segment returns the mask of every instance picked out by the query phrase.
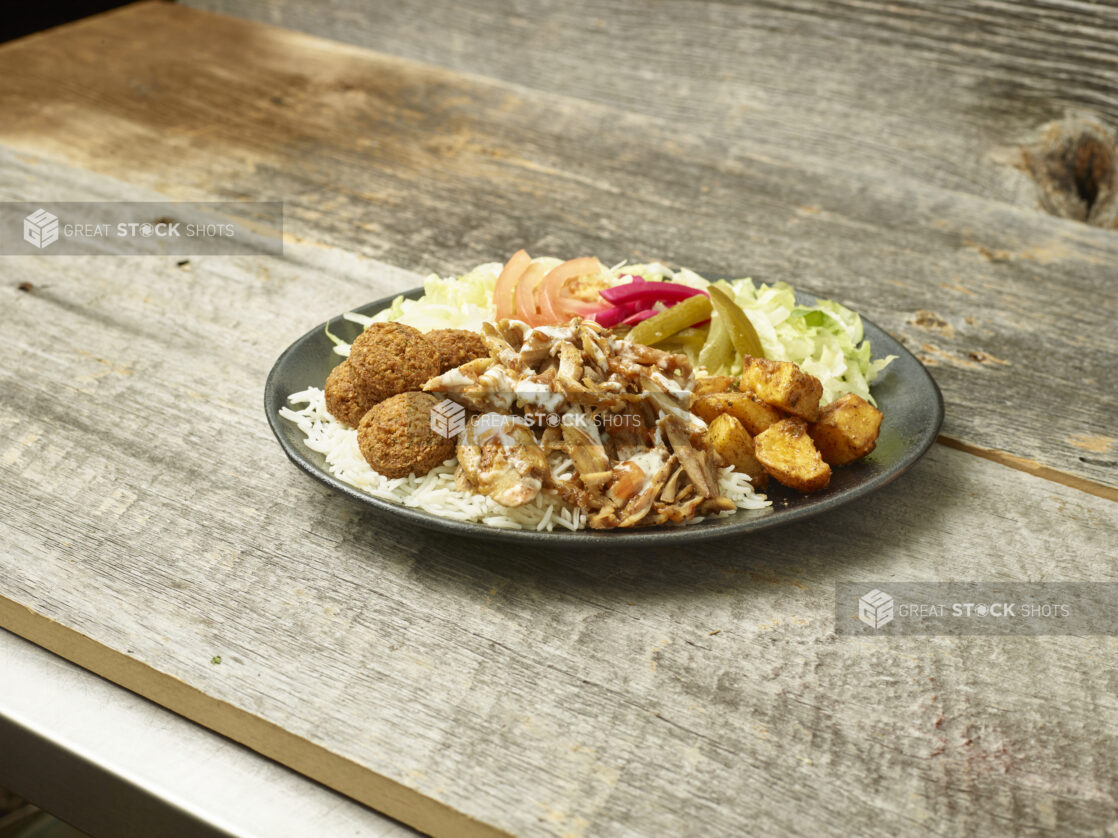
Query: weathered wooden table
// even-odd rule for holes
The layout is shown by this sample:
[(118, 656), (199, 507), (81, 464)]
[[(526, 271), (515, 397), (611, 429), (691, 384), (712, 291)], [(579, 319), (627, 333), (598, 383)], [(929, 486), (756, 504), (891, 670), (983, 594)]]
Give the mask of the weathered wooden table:
[[(285, 257), (3, 257), (0, 437), (0, 625), (367, 804), (434, 835), (834, 835), (1113, 834), (1118, 828), (1118, 642), (1112, 637), (836, 638), (832, 588), (838, 580), (1116, 581), (1118, 446), (1114, 437), (1118, 243), (1113, 125), (1118, 124), (1118, 9), (1092, 4), (679, 3), (401, 3), (200, 0), (213, 11), (146, 2), (0, 47), (0, 193), (4, 200), (284, 200)], [(314, 323), (437, 272), (451, 273), (523, 247), (559, 255), (662, 259), (710, 273), (786, 281), (851, 305), (894, 333), (930, 366), (948, 402), (942, 445), (881, 493), (804, 526), (682, 552), (541, 553), (445, 539), (357, 509), (293, 470), (271, 438), (260, 407), (264, 375), (279, 351)]]

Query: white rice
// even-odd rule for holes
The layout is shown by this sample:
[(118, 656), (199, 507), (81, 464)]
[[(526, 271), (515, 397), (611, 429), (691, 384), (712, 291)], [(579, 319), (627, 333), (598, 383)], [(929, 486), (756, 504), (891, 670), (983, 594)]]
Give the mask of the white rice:
[[(303, 409), (281, 408), (280, 414), (298, 427), (304, 436), (307, 447), (324, 455), (327, 468), (332, 475), (374, 497), (454, 520), (482, 523), (496, 528), (552, 532), (557, 526), (572, 531), (586, 528), (588, 518), (584, 512), (563, 502), (555, 495), (542, 492), (530, 503), (514, 508), (506, 507), (486, 496), (459, 490), (455, 484), (456, 458), (451, 458), (421, 477), (387, 478), (372, 469), (361, 454), (356, 431), (335, 420), (326, 409), (324, 391), (311, 387), (287, 397), (292, 405), (304, 404)], [(758, 509), (772, 505), (765, 496), (754, 492), (748, 476), (728, 467), (720, 470), (719, 480), (722, 493), (742, 509)], [(567, 475), (574, 469), (571, 460), (556, 453), (549, 464), (556, 477)], [(698, 523), (704, 518), (698, 515), (686, 523)], [(732, 515), (732, 510), (719, 515)]]

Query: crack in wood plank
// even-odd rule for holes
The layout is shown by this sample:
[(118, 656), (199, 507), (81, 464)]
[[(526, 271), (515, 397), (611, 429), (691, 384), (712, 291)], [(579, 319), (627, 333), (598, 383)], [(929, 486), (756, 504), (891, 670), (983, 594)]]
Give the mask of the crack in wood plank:
[[(1118, 488), (1088, 480), (1079, 476), (1048, 467), (1038, 462), (1003, 451), (984, 448), (949, 437), (941, 435), (937, 440), (940, 444), (998, 463), (1002, 465), (1112, 501), (1118, 502)], [(1107, 468), (1113, 468), (1118, 465), (1115, 461), (1098, 458), (1092, 463)]]
[[(522, 245), (568, 255), (592, 249), (607, 259), (656, 257), (718, 275), (728, 269), (766, 281), (785, 280), (854, 306), (918, 351), (922, 343), (949, 403), (946, 433), (978, 446), (999, 449), (1108, 486), (1118, 482), (1116, 471), (1064, 443), (1072, 434), (1105, 434), (1105, 418), (1117, 409), (1114, 393), (1099, 385), (1118, 358), (1106, 305), (1083, 306), (1080, 300), (1106, 298), (1118, 242), (1110, 233), (903, 178), (873, 179), (835, 167), (819, 168), (810, 160), (765, 164), (752, 143), (686, 134), (663, 121), (540, 93), (529, 100), (517, 89), (302, 36), (161, 4), (112, 15), (113, 31), (101, 31), (96, 20), (59, 32), (66, 61), (56, 61), (39, 39), (0, 47), (0, 65), (33, 66), (42, 91), (0, 83), (13, 115), (0, 136), (16, 154), (34, 150), (180, 197), (289, 194), (289, 240), (317, 241), (418, 270), (460, 271), (477, 262), (501, 258)], [(94, 72), (108, 43), (148, 43), (151, 53), (132, 49), (130, 65)], [(910, 320), (931, 309), (955, 331), (930, 342)], [(15, 163), (15, 170), (49, 183), (51, 159)], [(535, 162), (542, 171), (514, 167), (481, 149)], [(1067, 410), (1045, 411), (1032, 396), (1038, 389)], [(61, 136), (108, 136), (107, 145), (72, 143)], [(986, 262), (972, 247), (1008, 254), (1004, 261)], [(199, 53), (230, 74), (194, 65)], [(1049, 294), (1052, 272), (1059, 272), (1062, 294)], [(43, 108), (52, 96), (66, 100), (66, 107)], [(466, 138), (447, 156), (444, 140)], [(274, 105), (277, 85), (291, 89)]]

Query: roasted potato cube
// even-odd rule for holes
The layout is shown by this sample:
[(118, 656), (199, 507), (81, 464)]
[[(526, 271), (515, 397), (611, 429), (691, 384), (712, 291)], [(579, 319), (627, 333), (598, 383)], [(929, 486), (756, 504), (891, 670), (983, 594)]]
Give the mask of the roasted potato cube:
[(724, 393), (733, 389), (734, 381), (731, 376), (716, 375), (718, 376), (705, 376), (696, 378), (695, 382), (692, 388), (692, 395), (695, 397), (711, 393)]
[(801, 419), (793, 417), (776, 423), (754, 438), (755, 455), (767, 472), (784, 485), (802, 492), (814, 492), (828, 486), (832, 470), (823, 460), (807, 431), (807, 426)]
[(768, 482), (768, 475), (755, 456), (753, 441), (738, 419), (726, 412), (716, 417), (709, 426), (706, 433), (708, 445), (728, 464), (732, 466), (738, 471), (749, 475), (755, 488), (764, 489)]
[(784, 418), (782, 413), (765, 403), (752, 393), (730, 392), (706, 394), (692, 399), (691, 411), (708, 423), (713, 421), (719, 415), (727, 413), (738, 419), (752, 437)]
[(841, 466), (867, 455), (875, 448), (883, 416), (879, 410), (856, 394), (847, 394), (823, 408), (817, 421), (808, 426), (808, 432), (825, 462), (832, 466)]
[(795, 363), (784, 361), (775, 361), (748, 356), (743, 359), (743, 371), (741, 381), (741, 390), (753, 392), (764, 402), (810, 422), (818, 418), (820, 399), (822, 395), (822, 385), (818, 378), (803, 372)]

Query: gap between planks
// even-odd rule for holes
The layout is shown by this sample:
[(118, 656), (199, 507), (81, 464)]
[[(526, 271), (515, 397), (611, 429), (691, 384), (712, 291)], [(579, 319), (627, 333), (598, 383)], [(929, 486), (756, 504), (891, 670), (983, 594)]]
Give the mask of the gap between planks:
[[(756, 228), (754, 255), (755, 276), (762, 281), (820, 275), (821, 265), (837, 264), (840, 268), (831, 272), (834, 290), (827, 293), (864, 312), (872, 299), (876, 310), (868, 312), (880, 325), (920, 345), (943, 365), (942, 382), (953, 400), (967, 408), (949, 414), (959, 425), (948, 430), (995, 450), (1012, 446), (1021, 454), (1092, 482), (1109, 483), (1115, 473), (1097, 462), (1076, 457), (1080, 452), (1054, 436), (1048, 414), (1026, 409), (1020, 386), (1013, 383), (1028, 365), (1048, 356), (1044, 372), (1056, 381), (1067, 364), (1079, 361), (1084, 376), (1105, 380), (1109, 351), (1104, 342), (1100, 351), (1076, 336), (1107, 328), (1100, 311), (1051, 310), (1050, 301), (1037, 291), (1053, 269), (1043, 267), (1048, 261), (1079, 256), (1074, 265), (1069, 261), (1060, 284), (1070, 293), (1094, 294), (1110, 279), (1103, 268), (1114, 242), (1088, 227), (1039, 216), (977, 198), (966, 197), (956, 206), (951, 192), (919, 190), (917, 182), (906, 180), (902, 189), (888, 180), (868, 194), (865, 179), (848, 179), (839, 166), (834, 173), (822, 173), (805, 162), (798, 178), (786, 178), (791, 164), (768, 163), (743, 169), (740, 164), (727, 168), (726, 160), (755, 159), (748, 146), (695, 143), (677, 148), (678, 136), (651, 118), (639, 122), (649, 137), (647, 150), (611, 134), (604, 147), (612, 160), (620, 148), (637, 149), (620, 163), (607, 168), (586, 170), (584, 149), (600, 132), (596, 121), (607, 115), (607, 108), (584, 113), (589, 106), (558, 99), (533, 105), (528, 96), (521, 101), (506, 91), (507, 83), (494, 81), (469, 87), (465, 101), (455, 96), (452, 76), (409, 60), (375, 55), (356, 47), (344, 47), (344, 54), (354, 61), (336, 62), (322, 57), (324, 49), (332, 57), (338, 46), (257, 24), (238, 23), (165, 4), (127, 6), (146, 16), (144, 20), (113, 16), (114, 25), (131, 21), (133, 41), (162, 45), (159, 62), (151, 66), (140, 61), (136, 66), (157, 80), (163, 64), (174, 65), (174, 55), (185, 61), (193, 49), (223, 33), (235, 45), (264, 31), (262, 55), (276, 64), (254, 84), (249, 80), (229, 96), (237, 107), (190, 113), (187, 124), (224, 125), (229, 110), (243, 110), (241, 103), (270, 95), (277, 84), (282, 84), (291, 65), (333, 68), (328, 77), (342, 73), (353, 85), (395, 94), (384, 94), (385, 114), (369, 103), (346, 99), (306, 112), (320, 114), (323, 124), (333, 124), (342, 130), (307, 136), (307, 141), (322, 149), (322, 153), (292, 157), (290, 149), (276, 146), (270, 166), (283, 173), (293, 169), (292, 159), (312, 161), (318, 158), (331, 161), (300, 179), (274, 181), (254, 174), (269, 167), (252, 168), (253, 177), (241, 181), (229, 174), (235, 194), (258, 194), (261, 188), (312, 195), (341, 180), (364, 185), (347, 198), (339, 192), (337, 207), (324, 214), (324, 204), (313, 201), (300, 210), (303, 220), (294, 222), (314, 229), (329, 214), (342, 229), (362, 229), (359, 238), (327, 224), (325, 231), (333, 242), (395, 264), (416, 267), (421, 258), (433, 270), (469, 254), (484, 251), (486, 255), (470, 262), (484, 261), (495, 252), (511, 252), (524, 243), (550, 241), (557, 248), (604, 240), (598, 222), (555, 213), (534, 219), (517, 211), (499, 178), (508, 178), (515, 185), (524, 174), (477, 163), (469, 154), (457, 158), (437, 143), (428, 149), (431, 159), (448, 160), (442, 168), (417, 166), (422, 176), (406, 174), (429, 157), (412, 158), (417, 140), (439, 132), (420, 127), (407, 128), (407, 113), (450, 112), (466, 103), (478, 102), (477, 112), (486, 116), (463, 124), (484, 147), (492, 136), (511, 138), (493, 147), (510, 156), (492, 159), (517, 159), (539, 142), (535, 129), (543, 109), (569, 111), (574, 114), (565, 127), (573, 145), (545, 146), (528, 156), (553, 163), (557, 171), (575, 170), (577, 177), (568, 181), (563, 202), (573, 206), (602, 205), (603, 218), (633, 209), (601, 189), (597, 195), (587, 183), (596, 179), (658, 170), (662, 165), (669, 174), (633, 181), (635, 193), (657, 198), (682, 180), (712, 186), (709, 204), (719, 211), (710, 217), (695, 220), (695, 227), (679, 228), (669, 206), (642, 202), (626, 235), (635, 251), (704, 269), (710, 247), (694, 246), (686, 242), (706, 239), (730, 261), (731, 254), (749, 251), (749, 243), (739, 243), (741, 228)], [(128, 78), (102, 79), (104, 90), (93, 98), (123, 103), (137, 148), (151, 147), (178, 123), (152, 117), (165, 112), (138, 95)], [(93, 174), (124, 179), (151, 189), (166, 188), (165, 164), (153, 159), (147, 176), (130, 154), (123, 169), (119, 158), (112, 166), (112, 155), (73, 156), (60, 146), (46, 148), (63, 165), (82, 167)], [(997, 365), (1006, 375), (977, 372), (987, 359), (996, 364), (1024, 345), (1017, 339), (1023, 321), (1053, 330), (1054, 346), (1041, 357), (1033, 348), (1022, 354), (1019, 368)], [(483, 208), (464, 221), (463, 235), (441, 240), (433, 231), (445, 230), (446, 197), (457, 188), (468, 188)], [(224, 138), (219, 155), (206, 157), (199, 169), (208, 172), (221, 160), (233, 160), (239, 142), (259, 151), (272, 148), (266, 140), (234, 125), (227, 130), (200, 132)], [(59, 111), (67, 113), (67, 135), (85, 136), (102, 129), (103, 123), (82, 121), (88, 94)], [(342, 142), (347, 137), (383, 123), (386, 146), (376, 157), (361, 147)], [(1108, 410), (1085, 411), (1087, 427), (1065, 415), (1062, 437), (1083, 429), (1098, 435), (1110, 433), (1101, 423)], [(181, 27), (182, 52), (169, 54), (156, 36), (177, 21)], [(955, 283), (930, 313), (929, 286), (947, 276)], [(762, 209), (741, 210), (737, 195), (749, 189), (767, 197)], [(958, 296), (980, 293), (993, 301), (982, 319), (966, 318), (975, 313), (974, 304)], [(826, 220), (797, 234), (786, 231), (812, 212)], [(666, 230), (674, 229), (681, 242), (670, 254), (661, 250)], [(97, 48), (94, 33), (75, 40), (88, 46), (69, 50), (83, 55)], [(1035, 238), (1043, 244), (1044, 260), (1022, 254), (1035, 248), (1022, 247)], [(1082, 327), (1069, 338), (1062, 317), (1081, 318)], [(380, 195), (381, 204), (373, 205), (366, 197), (387, 182), (395, 185)], [(886, 287), (875, 279), (899, 272), (911, 275)], [(1007, 413), (1022, 421), (1020, 430), (1007, 438)], [(250, 77), (262, 72), (259, 61), (241, 67)], [(41, 95), (27, 101), (47, 100), (58, 85), (45, 85)], [(1055, 390), (1057, 400), (1073, 398), (1065, 383)], [(17, 131), (13, 153), (30, 146)], [(297, 112), (283, 117), (285, 125), (302, 125)], [(172, 180), (178, 181), (190, 173), (177, 164)], [(101, 41), (112, 35), (114, 28), (102, 25)], [(22, 62), (35, 59), (37, 50), (21, 53)], [(208, 175), (199, 175), (196, 185), (211, 186)], [(12, 121), (21, 126), (37, 124), (37, 118)], [(861, 230), (867, 241), (860, 243), (850, 230)], [(0, 56), (10, 55), (16, 45), (4, 45)], [(983, 230), (983, 244), (974, 242), (975, 230)], [(851, 194), (868, 197), (846, 206)], [(1095, 394), (1096, 407), (1105, 400), (1105, 391)], [(43, 66), (51, 66), (50, 56), (38, 55)], [(426, 205), (415, 197), (429, 189)], [(689, 194), (698, 202), (702, 193), (698, 187)], [(981, 353), (979, 362), (968, 358), (971, 351)], [(539, 189), (549, 185), (545, 180), (532, 181)], [(420, 101), (406, 91), (423, 91)], [(216, 79), (215, 87), (227, 87), (225, 79)], [(180, 104), (193, 109), (191, 96)], [(53, 47), (60, 54), (69, 41)], [(35, 144), (35, 154), (44, 154), (43, 147)], [(163, 84), (162, 90), (174, 89), (178, 85)], [(959, 328), (958, 343), (954, 343), (954, 329)], [(785, 206), (784, 214), (769, 207)], [(443, 181), (432, 180), (437, 169)], [(318, 95), (312, 83), (310, 99)], [(420, 204), (426, 209), (408, 214)], [(168, 106), (176, 114), (180, 105)], [(990, 399), (991, 387), (998, 398)], [(292, 64), (291, 54), (300, 58)]]
[(1046, 466), (1034, 460), (997, 449), (991, 449), (958, 440), (941, 434), (936, 441), (950, 448), (1047, 480), (1114, 502), (1118, 502), (1118, 488), (1105, 485), (1065, 472)]
[(269, 721), (206, 694), (184, 682), (109, 647), (0, 594), (0, 627), (5, 629), (81, 667), (206, 728), (224, 736), (303, 775), (426, 834), (442, 838), (511, 838), (509, 833), (475, 819), (451, 807), (291, 733)]

